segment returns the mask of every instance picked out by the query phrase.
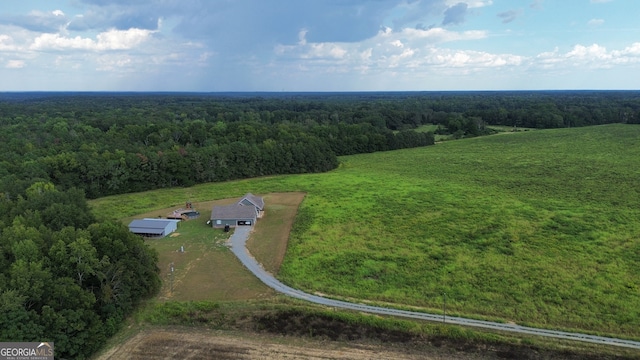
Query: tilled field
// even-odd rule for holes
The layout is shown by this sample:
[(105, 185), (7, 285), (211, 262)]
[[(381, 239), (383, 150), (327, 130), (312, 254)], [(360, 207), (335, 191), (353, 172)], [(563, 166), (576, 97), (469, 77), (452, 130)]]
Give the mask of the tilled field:
[(96, 359), (101, 360), (183, 359), (207, 359), (226, 360), (249, 359), (275, 360), (284, 359), (329, 359), (352, 360), (374, 359), (381, 360), (408, 360), (427, 359), (440, 360), (449, 359), (472, 360), (486, 358), (475, 354), (450, 353), (445, 349), (433, 348), (429, 351), (403, 348), (399, 346), (366, 345), (361, 343), (307, 340), (295, 338), (267, 336), (249, 333), (235, 334), (195, 329), (149, 329), (141, 332), (119, 346), (110, 349), (108, 353), (103, 354)]

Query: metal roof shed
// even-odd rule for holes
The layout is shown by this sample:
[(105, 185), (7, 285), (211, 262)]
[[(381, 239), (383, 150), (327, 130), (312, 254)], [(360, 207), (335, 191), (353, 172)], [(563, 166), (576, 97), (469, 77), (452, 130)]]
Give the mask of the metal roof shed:
[(177, 225), (181, 220), (161, 219), (146, 219), (137, 219), (132, 221), (129, 225), (129, 230), (134, 233), (146, 237), (157, 238), (161, 238), (168, 235), (173, 232), (177, 230)]

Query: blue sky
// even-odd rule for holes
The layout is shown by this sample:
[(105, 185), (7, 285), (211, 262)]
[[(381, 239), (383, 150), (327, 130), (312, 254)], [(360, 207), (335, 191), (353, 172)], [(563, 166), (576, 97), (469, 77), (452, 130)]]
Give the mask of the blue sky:
[(640, 1), (636, 0), (19, 0), (3, 0), (0, 12), (0, 91), (366, 91), (584, 89), (640, 89)]

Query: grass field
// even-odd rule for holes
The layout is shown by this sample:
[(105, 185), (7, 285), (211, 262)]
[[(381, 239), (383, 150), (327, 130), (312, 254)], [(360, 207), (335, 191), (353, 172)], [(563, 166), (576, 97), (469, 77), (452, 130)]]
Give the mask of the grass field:
[(194, 202), (242, 196), (246, 192), (263, 194), (292, 191), (307, 193), (299, 210), (279, 277), (290, 285), (309, 291), (440, 311), (446, 293), (448, 312), (539, 326), (589, 331), (640, 339), (640, 210), (638, 206), (640, 170), (640, 126), (611, 125), (595, 127), (524, 132), (449, 142), (425, 148), (343, 157), (339, 168), (329, 173), (272, 177), (149, 192), (99, 199), (90, 203), (100, 218), (120, 218), (179, 205), (188, 199)]
[[(167, 237), (160, 239), (152, 239), (145, 241), (149, 246), (158, 251), (160, 274), (163, 281), (158, 300), (163, 301), (171, 300), (184, 301), (213, 300), (212, 301), (257, 299), (273, 295), (273, 291), (264, 285), (256, 278), (246, 271), (233, 255), (225, 244), (229, 237), (229, 233), (225, 233), (219, 229), (213, 229), (205, 222), (210, 218), (211, 208), (214, 202), (200, 202), (194, 204), (195, 208), (201, 212), (200, 218), (181, 222), (177, 231)], [(165, 215), (174, 209), (169, 208), (141, 215), (140, 217), (153, 217), (161, 214)], [(184, 252), (179, 251), (183, 246)], [(172, 265), (175, 271), (171, 272)], [(126, 218), (125, 223), (130, 221)]]
[[(145, 240), (147, 244), (159, 253), (159, 264), (163, 284), (157, 299), (161, 301), (199, 301), (203, 300), (218, 301), (261, 299), (269, 298), (275, 295), (274, 291), (263, 284), (245, 268), (241, 264), (231, 252), (226, 244), (230, 234), (206, 224), (214, 205), (222, 205), (234, 202), (239, 198), (231, 198), (217, 201), (194, 202), (192, 206), (202, 214), (198, 219), (181, 222), (177, 231), (165, 238)], [(266, 206), (264, 218), (257, 223), (247, 244), (253, 256), (269, 271), (277, 273), (283, 260), (292, 223), (299, 205), (304, 197), (304, 193), (273, 193), (265, 196)], [(176, 207), (151, 211), (122, 219), (126, 225), (134, 218), (166, 216)]]
[(527, 131), (538, 130), (534, 128), (515, 127), (511, 126), (490, 125), (486, 127), (489, 128), (499, 132), (514, 132)]

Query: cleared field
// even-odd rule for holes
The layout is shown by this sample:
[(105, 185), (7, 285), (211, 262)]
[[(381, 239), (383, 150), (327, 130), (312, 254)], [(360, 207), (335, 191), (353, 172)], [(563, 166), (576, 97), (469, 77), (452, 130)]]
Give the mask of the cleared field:
[(640, 213), (638, 208), (640, 168), (640, 127), (615, 125), (588, 128), (527, 132), (447, 143), (428, 148), (345, 158), (339, 171), (326, 175), (323, 184), (310, 193), (301, 207), (280, 276), (289, 284), (330, 294), (439, 309), (447, 296), (447, 310), (462, 314), (472, 314), (535, 326), (577, 329), (636, 337), (640, 337), (639, 314)]
[[(210, 300), (215, 301), (257, 299), (274, 296), (273, 290), (265, 286), (241, 265), (225, 244), (231, 233), (225, 233), (220, 229), (214, 229), (205, 223), (210, 217), (212, 206), (236, 202), (239, 198), (232, 198), (215, 201), (196, 202), (192, 204), (202, 215), (197, 219), (181, 222), (177, 231), (170, 236), (160, 239), (150, 239), (145, 242), (159, 252), (159, 266), (163, 283), (158, 300), (163, 301), (171, 300), (184, 301)], [(283, 259), (290, 230), (299, 205), (304, 197), (304, 193), (274, 193), (265, 196), (266, 206), (264, 218), (257, 223), (248, 246), (253, 255), (270, 271), (276, 273)], [(176, 208), (166, 208), (134, 216), (138, 218), (164, 216)], [(126, 217), (122, 222), (127, 223), (134, 217)], [(174, 272), (169, 271), (173, 265)]]
[(257, 359), (269, 360), (292, 359), (327, 359), (360, 360), (365, 359), (396, 360), (479, 359), (487, 359), (495, 357), (459, 353), (454, 354), (434, 349), (429, 353), (413, 351), (408, 351), (396, 345), (394, 350), (382, 345), (362, 344), (356, 345), (347, 343), (306, 340), (281, 339), (253, 334), (250, 338), (247, 334), (241, 335), (201, 329), (172, 329), (155, 329), (139, 333), (123, 344), (98, 358), (105, 360), (180, 359), (217, 359), (224, 360)]
[(640, 338), (640, 271), (640, 210), (638, 206), (640, 169), (640, 126), (611, 125), (597, 127), (523, 132), (451, 142), (425, 148), (345, 157), (337, 170), (323, 174), (272, 177), (106, 198), (92, 203), (98, 214), (107, 217), (117, 214), (149, 211), (159, 204), (176, 204), (188, 199), (195, 201), (241, 196), (244, 192), (263, 193), (295, 191), (308, 194), (299, 209), (284, 261), (278, 276), (290, 285), (309, 291), (440, 311), (446, 294), (447, 312), (538, 326), (597, 332), (603, 334)]

